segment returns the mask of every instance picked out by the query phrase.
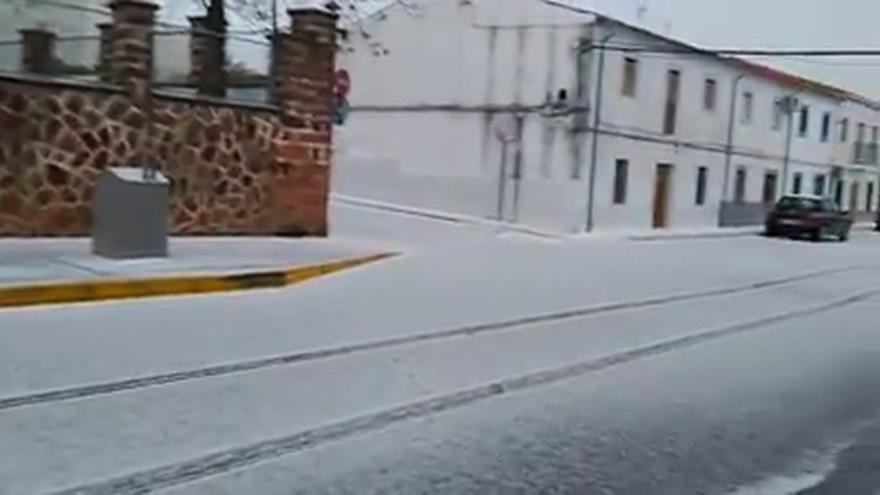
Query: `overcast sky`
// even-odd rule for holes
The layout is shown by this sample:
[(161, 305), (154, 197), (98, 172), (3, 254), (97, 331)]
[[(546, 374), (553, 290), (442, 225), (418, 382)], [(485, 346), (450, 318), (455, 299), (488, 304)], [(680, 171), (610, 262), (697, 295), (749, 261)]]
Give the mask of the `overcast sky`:
[[(880, 1), (876, 0), (646, 0), (648, 7), (645, 24), (653, 30), (709, 48), (835, 48), (880, 49)], [(880, 57), (855, 59), (791, 59), (759, 60), (807, 76), (835, 84), (876, 99), (880, 99)], [(567, 0), (571, 3), (583, 5), (628, 21), (636, 21), (637, 0)]]
[[(570, 3), (587, 7), (630, 22), (641, 23), (655, 31), (709, 48), (835, 48), (880, 49), (880, 0), (565, 0)], [(758, 61), (843, 87), (861, 94), (880, 100), (880, 57), (852, 59), (762, 59)], [(192, 0), (164, 0), (166, 11), (179, 18), (192, 9)], [(635, 18), (639, 1), (647, 3), (647, 13), (642, 22)], [(387, 0), (368, 0), (380, 4)], [(286, 0), (291, 5), (301, 0)], [(443, 0), (426, 0), (432, 2)]]

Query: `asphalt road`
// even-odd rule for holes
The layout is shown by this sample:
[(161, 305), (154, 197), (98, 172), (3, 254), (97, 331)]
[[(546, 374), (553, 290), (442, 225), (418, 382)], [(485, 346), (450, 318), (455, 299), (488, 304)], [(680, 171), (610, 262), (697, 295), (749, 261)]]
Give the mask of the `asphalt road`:
[[(860, 233), (849, 244), (793, 242), (757, 238), (620, 243), (535, 244), (523, 241), (458, 245), (446, 252), (407, 257), (290, 291), (0, 312), (0, 493), (147, 493), (202, 494), (376, 493), (867, 494), (880, 494), (880, 262), (880, 237)], [(462, 267), (462, 259), (484, 256), (473, 264)]]

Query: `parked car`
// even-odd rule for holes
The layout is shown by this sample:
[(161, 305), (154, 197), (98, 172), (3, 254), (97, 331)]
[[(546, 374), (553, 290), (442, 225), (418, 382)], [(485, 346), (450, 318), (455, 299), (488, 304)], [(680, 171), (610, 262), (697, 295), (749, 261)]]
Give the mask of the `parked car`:
[(768, 213), (765, 226), (765, 234), (770, 237), (783, 236), (791, 237), (806, 235), (815, 241), (819, 241), (832, 235), (841, 241), (847, 241), (853, 224), (853, 218), (846, 212), (840, 210), (836, 203), (827, 198), (807, 196), (785, 196), (779, 200), (772, 210)]
[(876, 211), (875, 222), (875, 230), (879, 232), (880, 232), (880, 209), (878, 209), (877, 213)]

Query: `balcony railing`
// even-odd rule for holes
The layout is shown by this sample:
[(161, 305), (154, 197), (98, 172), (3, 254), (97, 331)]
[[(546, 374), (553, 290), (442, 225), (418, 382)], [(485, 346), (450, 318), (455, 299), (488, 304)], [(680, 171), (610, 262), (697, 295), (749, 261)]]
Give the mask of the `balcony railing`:
[(853, 157), (852, 161), (854, 164), (865, 165), (878, 165), (878, 148), (880, 148), (877, 143), (864, 143), (856, 142), (853, 146)]

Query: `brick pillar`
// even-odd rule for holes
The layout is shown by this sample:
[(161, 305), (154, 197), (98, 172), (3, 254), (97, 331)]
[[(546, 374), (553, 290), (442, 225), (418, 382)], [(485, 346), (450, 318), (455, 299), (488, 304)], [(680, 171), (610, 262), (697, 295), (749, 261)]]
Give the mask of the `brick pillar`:
[(132, 105), (140, 111), (143, 117), (142, 136), (140, 148), (135, 154), (138, 165), (143, 166), (145, 178), (153, 177), (157, 164), (150, 151), (153, 141), (153, 107), (152, 86), (154, 45), (153, 40), (153, 32), (158, 6), (151, 2), (140, 0), (114, 0), (109, 4), (112, 11), (112, 31), (109, 54), (107, 58), (109, 78), (111, 82), (123, 86), (130, 98)]
[(149, 1), (139, 0), (114, 0), (109, 4), (112, 11), (112, 32), (107, 60), (111, 82), (124, 85), (148, 85), (152, 77), (153, 65), (153, 30), (158, 6)]
[(207, 54), (207, 37), (206, 33), (207, 27), (207, 16), (192, 16), (188, 18), (190, 25), (189, 56), (190, 65), (189, 82), (201, 89), (204, 72), (205, 58)]
[(278, 103), (294, 127), (308, 127), (312, 124), (327, 124), (331, 122), (333, 96), (333, 73), (335, 68), (337, 16), (319, 9), (295, 9), (288, 11), (291, 18), (291, 32), (278, 35), (280, 39), (276, 44), (277, 49), (274, 55), (276, 92)]
[(113, 23), (102, 23), (97, 25), (100, 34), (98, 64), (99, 77), (102, 82), (109, 82), (113, 79), (110, 71), (111, 64), (110, 60), (112, 47)]
[(276, 141), (276, 167), (277, 173), (275, 203), (278, 208), (276, 218), (279, 230), (286, 231), (300, 230), (313, 235), (325, 235), (327, 228), (326, 220), (330, 165), (332, 149), (333, 77), (335, 68), (337, 21), (337, 15), (318, 9), (291, 9), (291, 32), (280, 35), (273, 55), (275, 95), (282, 114), (282, 123), (287, 128), (286, 137)]
[(217, 61), (225, 59), (225, 33), (211, 33), (210, 19), (206, 16), (189, 17), (191, 28), (189, 51), (190, 49), (190, 82), (196, 86), (198, 94), (223, 98), (226, 94), (226, 85), (225, 64), (218, 65)]
[(51, 73), (55, 62), (55, 52), (56, 36), (53, 32), (43, 29), (36, 28), (34, 29), (24, 29), (20, 31), (22, 46), (22, 53), (21, 66), (24, 71), (41, 74), (47, 74)]

